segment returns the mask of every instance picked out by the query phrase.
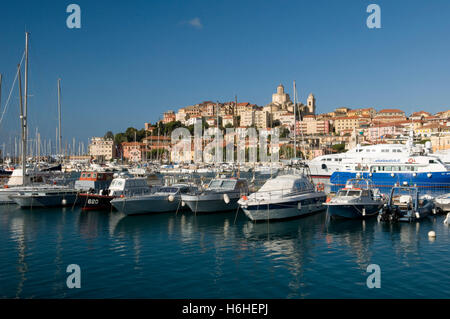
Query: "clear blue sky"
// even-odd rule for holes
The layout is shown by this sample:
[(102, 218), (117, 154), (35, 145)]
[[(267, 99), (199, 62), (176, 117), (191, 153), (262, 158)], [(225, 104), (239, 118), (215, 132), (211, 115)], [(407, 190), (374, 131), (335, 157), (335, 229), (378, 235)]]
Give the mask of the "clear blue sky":
[[(214, 1), (105, 1), (93, 0), (49, 1), (0, 1), (0, 71), (3, 75), (2, 112), (24, 45), (24, 30), (31, 31), (30, 60), (30, 97), (29, 101), (31, 133), (37, 125), (43, 136), (54, 139), (57, 120), (57, 78), (62, 77), (63, 137), (71, 142), (72, 137), (85, 141), (91, 136), (102, 136), (108, 129), (118, 133), (130, 126), (142, 128), (145, 122), (158, 120), (164, 110), (178, 108), (207, 100), (232, 101), (237, 94), (239, 100), (264, 105), (270, 102), (272, 95), (280, 81), (291, 94), (292, 81), (296, 79), (301, 101), (310, 91), (316, 95), (319, 112), (326, 112), (340, 106), (357, 107), (400, 108), (408, 112), (422, 109), (433, 112), (450, 108), (450, 39), (450, 0), (412, 1), (309, 0), (275, 1), (218, 0)], [(0, 128), (0, 143), (19, 133), (18, 99), (16, 91)], [(374, 2), (381, 6), (382, 29), (371, 30), (366, 27), (366, 6)], [(79, 4), (82, 11), (82, 28), (78, 30), (66, 28), (66, 7), (71, 3)]]

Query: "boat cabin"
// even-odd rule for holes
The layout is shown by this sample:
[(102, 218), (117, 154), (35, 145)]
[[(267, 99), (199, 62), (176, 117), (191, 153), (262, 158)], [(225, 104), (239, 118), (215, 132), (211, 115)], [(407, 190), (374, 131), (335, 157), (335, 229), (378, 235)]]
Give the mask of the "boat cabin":
[(111, 183), (113, 179), (113, 174), (115, 173), (109, 172), (82, 171), (80, 177), (75, 183), (74, 188), (80, 191), (91, 191), (97, 192), (103, 189), (107, 189)]
[(381, 197), (381, 195), (378, 189), (373, 187), (371, 180), (360, 178), (355, 178), (347, 181), (346, 186), (337, 192), (336, 197), (362, 197), (374, 199)]
[(212, 179), (206, 188), (209, 190), (214, 191), (212, 190), (221, 191), (234, 191), (242, 193), (248, 193), (248, 185), (247, 180), (243, 179), (229, 178), (215, 178), (217, 179)]
[(314, 191), (314, 187), (310, 181), (306, 178), (297, 176), (289, 175), (281, 176), (277, 176), (276, 178), (267, 180), (265, 184), (259, 189), (257, 193), (262, 195), (277, 196), (289, 196), (296, 193), (312, 192)]
[(159, 194), (174, 194), (172, 195), (179, 194), (186, 194), (190, 193), (193, 189), (193, 187), (188, 185), (173, 185), (171, 186), (164, 186), (159, 188), (156, 193)]
[(133, 178), (131, 177), (116, 177), (111, 183), (108, 190), (110, 196), (122, 196), (120, 195), (126, 196), (145, 195), (151, 193), (151, 188), (148, 184), (146, 178), (140, 177)]

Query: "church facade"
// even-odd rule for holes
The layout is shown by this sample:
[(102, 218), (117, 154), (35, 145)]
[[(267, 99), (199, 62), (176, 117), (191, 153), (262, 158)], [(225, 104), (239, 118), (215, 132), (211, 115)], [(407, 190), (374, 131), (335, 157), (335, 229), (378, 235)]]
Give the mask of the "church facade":
[[(264, 111), (267, 111), (270, 115), (270, 121), (280, 120), (283, 115), (290, 114), (294, 114), (294, 104), (291, 100), (289, 94), (286, 93), (283, 85), (281, 84), (277, 87), (277, 91), (272, 96), (272, 102), (268, 104), (264, 107)], [(308, 96), (306, 105), (300, 102), (297, 102), (296, 109), (297, 117), (302, 117), (306, 115), (315, 115), (316, 109), (316, 99), (312, 93)]]

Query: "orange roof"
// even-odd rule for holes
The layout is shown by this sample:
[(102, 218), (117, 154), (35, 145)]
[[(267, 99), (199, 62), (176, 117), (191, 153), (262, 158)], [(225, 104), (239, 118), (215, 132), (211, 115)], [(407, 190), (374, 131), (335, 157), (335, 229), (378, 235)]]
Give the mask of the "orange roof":
[(167, 136), (149, 136), (145, 138), (143, 139), (145, 140), (170, 140), (171, 138)]
[(381, 110), (377, 113), (405, 113), (402, 110), (398, 109), (384, 109), (382, 110)]
[(122, 142), (122, 144), (121, 142), (122, 146), (145, 146), (144, 143), (138, 142)]

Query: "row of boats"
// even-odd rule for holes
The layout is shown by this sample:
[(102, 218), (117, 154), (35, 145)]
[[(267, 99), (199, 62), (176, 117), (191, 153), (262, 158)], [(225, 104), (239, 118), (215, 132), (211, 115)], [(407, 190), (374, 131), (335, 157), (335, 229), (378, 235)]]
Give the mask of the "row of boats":
[(204, 184), (189, 179), (183, 180), (175, 177), (165, 178), (162, 186), (156, 177), (140, 177), (110, 172), (85, 171), (81, 173), (80, 178), (75, 182), (74, 187), (47, 184), (18, 187), (8, 187), (0, 190), (0, 203), (15, 203), (24, 208), (67, 206), (80, 206), (84, 210), (108, 210), (115, 209), (127, 215), (136, 215), (190, 210), (194, 213), (211, 213), (241, 209), (250, 220), (255, 221), (283, 220), (316, 213), (327, 209), (329, 216), (336, 218), (367, 218), (378, 215), (378, 221), (413, 221), (423, 219), (430, 215), (450, 211), (450, 196), (446, 195), (435, 198), (428, 195), (420, 196), (419, 188), (406, 183), (394, 186), (388, 196), (383, 195), (373, 184), (371, 180), (364, 178), (349, 179), (344, 187), (333, 196), (327, 196), (320, 184), (315, 185), (308, 174), (300, 173), (282, 174), (268, 180), (257, 190), (252, 190), (245, 178), (219, 176)]
[(75, 183), (73, 188), (57, 185), (40, 185), (5, 188), (0, 190), (0, 195), (3, 203), (15, 203), (23, 208), (65, 206), (81, 206), (83, 210), (98, 210), (115, 208), (127, 215), (133, 215), (190, 210), (195, 213), (210, 213), (242, 209), (248, 218), (255, 221), (291, 218), (314, 213), (325, 209), (322, 203), (326, 201), (326, 194), (322, 191), (318, 191), (306, 174), (287, 174), (268, 179), (258, 191), (251, 192), (247, 179), (242, 178), (221, 176), (214, 178), (208, 183), (202, 185), (191, 180), (181, 181), (172, 177), (172, 182), (165, 180), (163, 185), (158, 185), (158, 180), (109, 172), (100, 172), (88, 171), (81, 173), (80, 177)]

